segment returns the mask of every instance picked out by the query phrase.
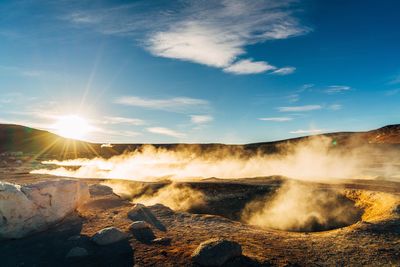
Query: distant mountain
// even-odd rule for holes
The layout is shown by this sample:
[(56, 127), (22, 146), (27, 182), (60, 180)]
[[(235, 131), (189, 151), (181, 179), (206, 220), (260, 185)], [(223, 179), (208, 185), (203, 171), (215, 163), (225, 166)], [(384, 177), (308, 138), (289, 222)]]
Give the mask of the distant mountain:
[(32, 153), (40, 156), (41, 154), (45, 155), (58, 157), (59, 156), (81, 156), (93, 154), (92, 148), (100, 145), (92, 144), (86, 142), (68, 139), (64, 138), (52, 133), (23, 126), (10, 124), (0, 124), (0, 153), (7, 152), (16, 152), (20, 151), (26, 154)]
[[(15, 152), (19, 151), (30, 154), (41, 155), (44, 157), (63, 158), (90, 157), (89, 158), (97, 156), (108, 157), (122, 153), (125, 151), (132, 151), (141, 147), (143, 144), (116, 144), (111, 147), (105, 147), (100, 144), (91, 143), (87, 142), (64, 138), (49, 132), (35, 129), (23, 126), (8, 124), (0, 124), (0, 153), (7, 152)], [(323, 134), (319, 136), (327, 136), (344, 146), (355, 146), (369, 144), (400, 144), (400, 124), (395, 125), (389, 125), (378, 129), (365, 132), (342, 132)], [(303, 141), (311, 136), (302, 137), (278, 141), (238, 145), (212, 144), (152, 144), (156, 147), (161, 147), (167, 149), (175, 149), (178, 147), (193, 149), (199, 153), (205, 153), (208, 151), (224, 151), (220, 153), (240, 151), (246, 154), (251, 154), (257, 151), (262, 151), (268, 153), (278, 152), (280, 144), (289, 143), (294, 143)]]

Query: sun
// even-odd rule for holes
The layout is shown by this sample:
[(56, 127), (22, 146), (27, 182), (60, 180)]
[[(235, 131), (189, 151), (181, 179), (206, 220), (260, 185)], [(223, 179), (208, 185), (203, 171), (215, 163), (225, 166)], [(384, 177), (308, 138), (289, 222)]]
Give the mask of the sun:
[(91, 128), (87, 121), (83, 118), (77, 115), (65, 115), (67, 116), (63, 116), (59, 117), (55, 124), (54, 124), (52, 128), (54, 129), (57, 134), (63, 137), (74, 139), (80, 139), (85, 138), (88, 133), (90, 132)]

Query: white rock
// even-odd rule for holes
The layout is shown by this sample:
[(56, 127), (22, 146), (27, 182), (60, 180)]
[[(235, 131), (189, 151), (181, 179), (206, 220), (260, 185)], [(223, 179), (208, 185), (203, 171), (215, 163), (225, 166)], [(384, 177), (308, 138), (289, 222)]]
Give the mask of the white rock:
[(75, 210), (89, 199), (90, 195), (86, 183), (74, 180), (52, 180), (24, 186), (0, 181), (0, 239), (9, 238), (20, 238), (30, 233), (46, 229), (48, 226), (61, 220), (67, 215)]
[(109, 227), (103, 229), (99, 231), (91, 238), (93, 242), (94, 242), (99, 245), (106, 245), (110, 244), (115, 243), (128, 238), (129, 236), (128, 234), (123, 232), (117, 228), (115, 227)]

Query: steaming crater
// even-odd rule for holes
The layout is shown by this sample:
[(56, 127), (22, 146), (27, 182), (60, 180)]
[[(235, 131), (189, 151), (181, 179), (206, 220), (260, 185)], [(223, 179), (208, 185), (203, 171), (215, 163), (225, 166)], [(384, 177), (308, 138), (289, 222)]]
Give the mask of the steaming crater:
[(175, 210), (186, 211), (198, 214), (220, 215), (226, 218), (262, 228), (299, 232), (312, 232), (332, 230), (352, 225), (361, 220), (363, 210), (357, 207), (352, 199), (347, 198), (340, 190), (318, 186), (312, 183), (303, 183), (284, 180), (276, 178), (269, 178), (265, 184), (240, 183), (236, 181), (227, 183), (213, 182), (167, 183), (149, 183), (126, 181), (119, 181), (111, 180), (105, 184), (113, 188), (114, 192), (121, 196), (146, 205), (161, 203)]
[(320, 188), (308, 184), (293, 182), (286, 182), (274, 195), (268, 195), (252, 201), (245, 206), (241, 218), (243, 222), (263, 228), (299, 232), (314, 232), (331, 230), (348, 226), (360, 221), (363, 211), (357, 207), (354, 202), (337, 190), (326, 188)]

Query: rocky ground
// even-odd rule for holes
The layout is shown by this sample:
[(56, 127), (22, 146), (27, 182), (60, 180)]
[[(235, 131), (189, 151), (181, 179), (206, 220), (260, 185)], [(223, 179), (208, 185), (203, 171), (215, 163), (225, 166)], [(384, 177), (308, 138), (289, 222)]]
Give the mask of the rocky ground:
[[(381, 266), (400, 266), (400, 227), (398, 195), (400, 191), (400, 185), (396, 183), (375, 182), (376, 186), (368, 182), (347, 181), (344, 193), (364, 207), (364, 214), (361, 221), (350, 226), (330, 231), (306, 233), (262, 229), (216, 215), (198, 214), (174, 211), (163, 205), (149, 206), (149, 210), (156, 221), (150, 227), (157, 238), (169, 237), (172, 242), (158, 243), (137, 239), (129, 228), (132, 222), (127, 214), (133, 209), (135, 204), (114, 194), (108, 187), (99, 186), (100, 180), (89, 180), (91, 197), (89, 202), (48, 230), (20, 239), (0, 241), (0, 256), (2, 260), (2, 266), (179, 266), (196, 266), (192, 259), (191, 254), (201, 243), (212, 238), (224, 238), (238, 243), (242, 246), (243, 256), (228, 261), (224, 266)], [(250, 187), (259, 192), (262, 188), (271, 188), (278, 186), (275, 179), (245, 181), (212, 181), (196, 186), (214, 192), (226, 187), (224, 194), (232, 199), (232, 196), (245, 198), (251, 192)], [(126, 233), (130, 233), (128, 238), (105, 246), (96, 245), (90, 238), (105, 227), (116, 227)], [(22, 184), (49, 178), (24, 174), (16, 175), (11, 178), (1, 177), (5, 180)], [(80, 257), (67, 257), (71, 250), (76, 247), (85, 249), (87, 253)]]
[[(344, 228), (320, 232), (292, 232), (258, 228), (235, 220), (237, 216), (234, 210), (240, 210), (250, 196), (274, 191), (281, 184), (277, 178), (244, 180), (221, 180), (215, 179), (189, 185), (205, 193), (210, 201), (206, 207), (189, 210), (193, 213), (173, 210), (161, 204), (149, 206), (148, 224), (156, 238), (165, 238), (158, 242), (137, 238), (130, 228), (133, 221), (128, 215), (136, 205), (131, 200), (119, 197), (107, 186), (99, 185), (105, 181), (97, 180), (88, 180), (91, 196), (90, 201), (56, 225), (45, 231), (19, 239), (0, 241), (0, 250), (1, 266), (194, 266), (198, 265), (192, 260), (192, 254), (201, 243), (213, 238), (221, 238), (237, 242), (242, 247), (242, 256), (233, 258), (226, 262), (226, 266), (400, 266), (400, 184), (395, 182), (371, 181), (346, 181), (340, 185), (319, 183), (320, 187), (340, 188), (345, 195), (363, 209), (363, 215), (359, 222)], [(115, 227), (128, 234), (127, 238), (107, 245), (99, 246), (91, 239), (98, 231), (108, 227)], [(15, 171), (14, 173), (3, 173), (0, 180), (21, 184), (25, 184), (53, 178)], [(79, 257), (70, 256), (77, 253)]]

